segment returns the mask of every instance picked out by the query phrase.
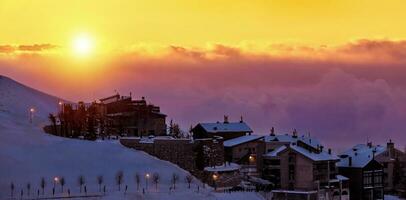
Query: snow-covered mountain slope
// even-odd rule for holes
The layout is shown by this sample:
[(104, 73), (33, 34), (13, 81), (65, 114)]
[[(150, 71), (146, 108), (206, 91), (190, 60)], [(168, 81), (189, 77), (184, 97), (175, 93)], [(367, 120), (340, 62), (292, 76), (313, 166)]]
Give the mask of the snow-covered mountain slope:
[[(228, 196), (224, 194), (217, 194), (208, 189), (201, 189), (199, 193), (195, 192), (197, 180), (193, 185), (193, 189), (188, 189), (184, 179), (187, 172), (168, 162), (159, 160), (143, 152), (125, 148), (115, 141), (94, 142), (62, 138), (46, 134), (42, 131), (42, 126), (48, 122), (47, 115), (57, 110), (59, 98), (51, 96), (18, 83), (6, 77), (0, 76), (0, 199), (8, 198), (10, 194), (10, 182), (15, 183), (15, 193), (19, 196), (22, 188), (27, 193), (26, 184), (31, 183), (32, 193), (36, 193), (39, 188), (41, 176), (47, 179), (46, 193), (50, 194), (53, 183), (52, 178), (58, 176), (64, 176), (66, 180), (65, 190), (69, 188), (72, 194), (78, 193), (79, 189), (77, 181), (79, 175), (84, 175), (89, 193), (97, 192), (96, 176), (104, 175), (104, 181), (108, 191), (116, 191), (115, 174), (120, 170), (124, 170), (124, 185), (128, 185), (129, 189), (127, 196), (117, 192), (108, 192), (104, 199), (213, 199), (237, 199), (241, 198), (256, 199), (261, 199), (260, 195), (253, 193), (233, 194)], [(158, 172), (161, 177), (158, 192), (155, 192), (151, 179), (149, 185), (150, 190), (145, 196), (140, 192), (136, 193), (134, 177), (135, 172), (142, 174)], [(180, 178), (176, 191), (169, 194), (170, 180), (173, 173), (178, 174)], [(29, 110), (32, 106), (36, 109), (33, 122), (29, 124)], [(145, 187), (145, 181), (142, 176), (141, 187)], [(60, 187), (57, 188), (59, 194)]]

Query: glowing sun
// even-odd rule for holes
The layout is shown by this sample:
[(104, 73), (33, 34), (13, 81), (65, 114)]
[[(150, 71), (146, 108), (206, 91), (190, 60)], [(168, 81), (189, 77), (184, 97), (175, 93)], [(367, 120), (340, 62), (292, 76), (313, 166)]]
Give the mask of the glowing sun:
[(78, 35), (73, 39), (72, 48), (74, 53), (79, 56), (85, 56), (91, 53), (93, 49), (94, 45), (92, 38), (85, 34), (80, 34), (82, 35)]

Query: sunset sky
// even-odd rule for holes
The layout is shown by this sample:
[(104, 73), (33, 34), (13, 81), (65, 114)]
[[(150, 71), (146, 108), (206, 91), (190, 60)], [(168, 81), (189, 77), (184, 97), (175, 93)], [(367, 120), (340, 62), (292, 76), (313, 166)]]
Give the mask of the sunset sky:
[(167, 1), (72, 0), (68, 1), (42, 0), (35, 1), (13, 0), (0, 0), (0, 73), (35, 88), (71, 101), (85, 100), (89, 101), (112, 94), (116, 90), (124, 94), (132, 93), (136, 96), (146, 96), (148, 100), (161, 106), (162, 110), (186, 129), (200, 121), (218, 121), (226, 114), (236, 121), (242, 114), (258, 133), (266, 134), (272, 125), (278, 130), (288, 132), (295, 128), (304, 133), (310, 132), (328, 143), (332, 141), (344, 144), (350, 135), (356, 142), (364, 142), (368, 138), (383, 143), (387, 137), (405, 141), (406, 99), (406, 48), (406, 1), (350, 0), (331, 1), (327, 0), (211, 1), (189, 1), (185, 0)]

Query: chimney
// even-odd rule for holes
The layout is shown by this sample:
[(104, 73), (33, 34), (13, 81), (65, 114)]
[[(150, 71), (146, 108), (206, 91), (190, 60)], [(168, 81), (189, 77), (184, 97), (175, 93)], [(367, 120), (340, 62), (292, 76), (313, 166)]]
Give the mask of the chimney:
[(227, 123), (229, 123), (228, 118), (228, 116), (226, 115), (224, 115), (224, 121), (225, 125)]
[(273, 126), (270, 131), (270, 136), (275, 136), (275, 130)]
[(377, 151), (376, 150), (375, 148), (372, 152), (372, 158), (375, 159), (375, 155)]
[(297, 130), (295, 128), (293, 131), (293, 135), (292, 136), (293, 138), (297, 138)]
[(350, 166), (351, 168), (352, 164), (352, 157), (350, 156), (347, 158), (349, 159), (348, 166)]
[(320, 152), (324, 152), (323, 151), (324, 146), (320, 145)]
[(243, 123), (243, 116), (240, 116), (240, 123)]
[(331, 148), (328, 149), (328, 154), (332, 155), (331, 154)]
[(372, 148), (372, 142), (368, 142), (367, 145), (369, 148)]
[(387, 144), (387, 151), (389, 152), (389, 156), (390, 158), (394, 158), (394, 153), (395, 151), (394, 144), (391, 139), (390, 139), (388, 143)]

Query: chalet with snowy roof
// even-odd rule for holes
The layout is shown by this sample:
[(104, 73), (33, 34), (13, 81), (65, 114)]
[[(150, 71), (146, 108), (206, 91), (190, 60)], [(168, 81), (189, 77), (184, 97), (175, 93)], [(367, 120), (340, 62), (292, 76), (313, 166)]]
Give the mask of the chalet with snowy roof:
[(241, 172), (246, 175), (253, 176), (259, 176), (260, 168), (262, 161), (262, 155), (265, 149), (265, 144), (263, 140), (264, 136), (252, 135), (246, 135), (224, 141), (225, 156), (225, 160), (229, 162), (233, 162), (238, 164), (242, 166)]
[(250, 135), (253, 131), (252, 130), (242, 119), (238, 122), (229, 122), (228, 120), (228, 116), (224, 116), (224, 121), (222, 122), (210, 123), (200, 123), (198, 124), (191, 130), (195, 139), (202, 138), (210, 138), (215, 136), (219, 136), (224, 138), (224, 140), (232, 139), (246, 135)]
[(207, 183), (208, 184), (216, 189), (219, 187), (233, 187), (238, 185), (241, 183), (241, 179), (240, 172), (241, 166), (235, 163), (232, 163), (226, 162), (222, 165), (205, 167), (204, 170), (204, 176), (206, 177)]
[(319, 148), (314, 148), (300, 140), (296, 140), (296, 142), (289, 142), (285, 145), (282, 145), (267, 153), (263, 157), (263, 178), (266, 179), (275, 184), (274, 198), (279, 199), (291, 198), (298, 199), (319, 199), (318, 195), (322, 196), (326, 199), (339, 199), (349, 199), (348, 178), (345, 177), (338, 174), (338, 169), (335, 167), (340, 158), (333, 154), (329, 148), (326, 152), (319, 144)]
[(310, 135), (307, 136), (303, 135), (299, 136), (295, 128), (292, 133), (293, 134), (276, 134), (275, 131), (274, 127), (271, 128), (270, 134), (264, 137), (264, 140), (266, 144), (266, 152), (270, 152), (278, 148), (278, 147), (288, 145), (292, 143), (296, 143), (300, 146), (304, 146), (306, 148), (311, 148), (315, 150), (319, 148), (323, 148), (321, 144), (316, 138), (310, 137)]
[[(385, 192), (392, 193), (396, 193), (400, 195), (406, 195), (405, 187), (402, 183), (406, 182), (405, 166), (406, 162), (406, 153), (396, 148), (394, 142), (390, 139), (385, 146), (376, 145), (377, 151), (375, 154), (375, 160), (382, 164), (384, 168), (384, 188)], [(364, 145), (364, 148), (369, 147), (368, 145)], [(370, 145), (372, 148), (373, 146), (371, 143)]]
[(375, 159), (376, 155), (384, 152), (385, 148), (381, 146), (373, 146), (371, 142), (366, 145), (362, 144), (357, 145), (341, 154), (340, 156), (340, 160), (337, 164), (340, 173), (345, 176), (350, 178), (350, 185), (351, 199), (357, 200), (360, 199), (370, 200), (375, 199), (384, 199), (384, 166)]

